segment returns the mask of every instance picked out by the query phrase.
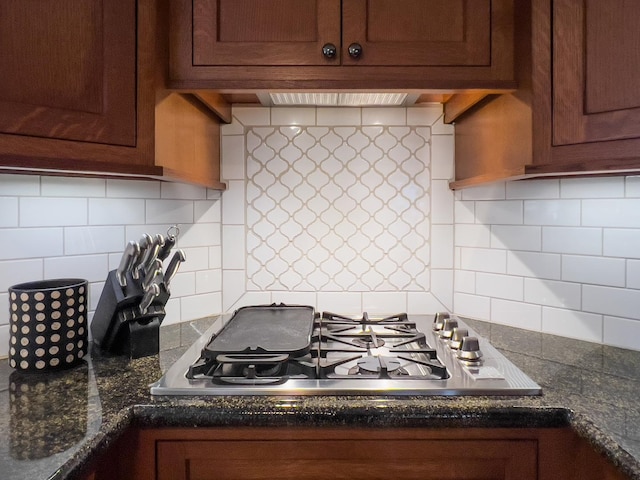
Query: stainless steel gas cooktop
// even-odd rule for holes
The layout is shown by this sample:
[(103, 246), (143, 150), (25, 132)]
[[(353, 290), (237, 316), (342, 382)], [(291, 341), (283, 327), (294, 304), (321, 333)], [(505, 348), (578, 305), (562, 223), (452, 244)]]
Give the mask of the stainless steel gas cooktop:
[(153, 395), (501, 395), (541, 395), (541, 388), (459, 318), (446, 313), (439, 313), (434, 316), (406, 314), (371, 316), (366, 313), (355, 315), (341, 315), (328, 312), (318, 313), (312, 307), (279, 305), (241, 307), (233, 315), (213, 324), (151, 388)]

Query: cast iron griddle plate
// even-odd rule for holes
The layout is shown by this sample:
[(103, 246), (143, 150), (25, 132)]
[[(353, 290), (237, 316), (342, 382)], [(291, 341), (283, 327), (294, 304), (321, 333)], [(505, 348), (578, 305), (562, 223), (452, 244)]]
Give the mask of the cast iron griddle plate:
[(288, 354), (294, 357), (302, 356), (310, 351), (314, 319), (314, 308), (310, 306), (304, 306), (267, 305), (243, 307), (238, 309), (227, 323), (202, 351), (207, 358), (213, 359), (221, 354), (249, 354), (253, 353), (276, 354)]

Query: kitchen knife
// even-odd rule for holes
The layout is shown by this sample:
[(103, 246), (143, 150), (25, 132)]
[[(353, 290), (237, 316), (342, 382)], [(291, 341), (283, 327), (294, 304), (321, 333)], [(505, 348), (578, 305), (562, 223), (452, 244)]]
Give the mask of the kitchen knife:
[(138, 243), (134, 241), (130, 241), (125, 248), (119, 265), (116, 271), (116, 275), (118, 282), (122, 288), (127, 287), (127, 282), (126, 275), (131, 269), (136, 259), (140, 252), (140, 248)]
[(183, 250), (179, 249), (174, 254), (171, 260), (164, 273), (163, 282), (168, 291), (170, 282), (177, 272), (179, 267), (180, 263), (186, 261), (186, 256)]
[(177, 237), (173, 235), (168, 235), (165, 240), (164, 245), (161, 247), (157, 257), (158, 258), (163, 261), (169, 256), (172, 249), (175, 245), (177, 240)]
[(151, 304), (153, 302), (154, 298), (158, 296), (160, 292), (160, 288), (156, 283), (152, 283), (147, 290), (145, 290), (144, 294), (141, 300), (139, 305), (140, 313), (143, 315), (147, 313), (148, 308)]
[(132, 277), (137, 280), (140, 278), (140, 266), (143, 262), (146, 255), (146, 251), (149, 249), (153, 242), (152, 238), (148, 233), (144, 233), (138, 243), (139, 245), (139, 251), (133, 264), (131, 268), (132, 273)]
[(162, 261), (159, 259), (155, 259), (153, 266), (145, 276), (142, 281), (142, 287), (143, 291), (147, 291), (149, 287), (156, 279), (162, 275)]
[(146, 276), (152, 269), (161, 247), (164, 245), (165, 240), (163, 234), (158, 234), (153, 238), (149, 247), (146, 251), (143, 259), (138, 267), (140, 274), (144, 280)]

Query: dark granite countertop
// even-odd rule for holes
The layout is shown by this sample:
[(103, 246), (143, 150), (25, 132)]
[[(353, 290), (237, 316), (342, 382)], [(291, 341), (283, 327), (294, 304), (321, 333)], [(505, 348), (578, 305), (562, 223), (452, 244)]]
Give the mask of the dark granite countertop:
[(161, 328), (161, 354), (133, 360), (122, 357), (108, 357), (94, 351), (85, 363), (70, 370), (44, 374), (26, 374), (10, 369), (6, 360), (0, 361), (0, 477), (10, 479), (76, 479), (84, 468), (130, 426), (301, 425), (322, 426), (356, 424), (383, 426), (466, 427), (553, 427), (570, 426), (632, 478), (640, 479), (640, 362), (640, 353), (482, 322), (469, 321), (478, 332), (543, 387), (543, 395), (532, 397), (350, 397), (328, 396), (292, 397), (151, 397), (148, 387), (217, 317)]

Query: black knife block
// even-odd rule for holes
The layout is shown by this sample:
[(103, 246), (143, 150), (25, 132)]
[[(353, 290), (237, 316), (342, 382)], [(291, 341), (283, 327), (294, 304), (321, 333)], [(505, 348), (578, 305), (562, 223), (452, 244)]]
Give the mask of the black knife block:
[(94, 342), (101, 350), (118, 355), (127, 355), (131, 358), (138, 358), (159, 353), (159, 328), (165, 316), (165, 307), (170, 295), (163, 281), (159, 284), (160, 293), (153, 301), (144, 314), (140, 312), (139, 306), (144, 294), (139, 282), (127, 275), (127, 287), (121, 287), (117, 279), (116, 270), (111, 270), (108, 275), (91, 324), (91, 330)]

